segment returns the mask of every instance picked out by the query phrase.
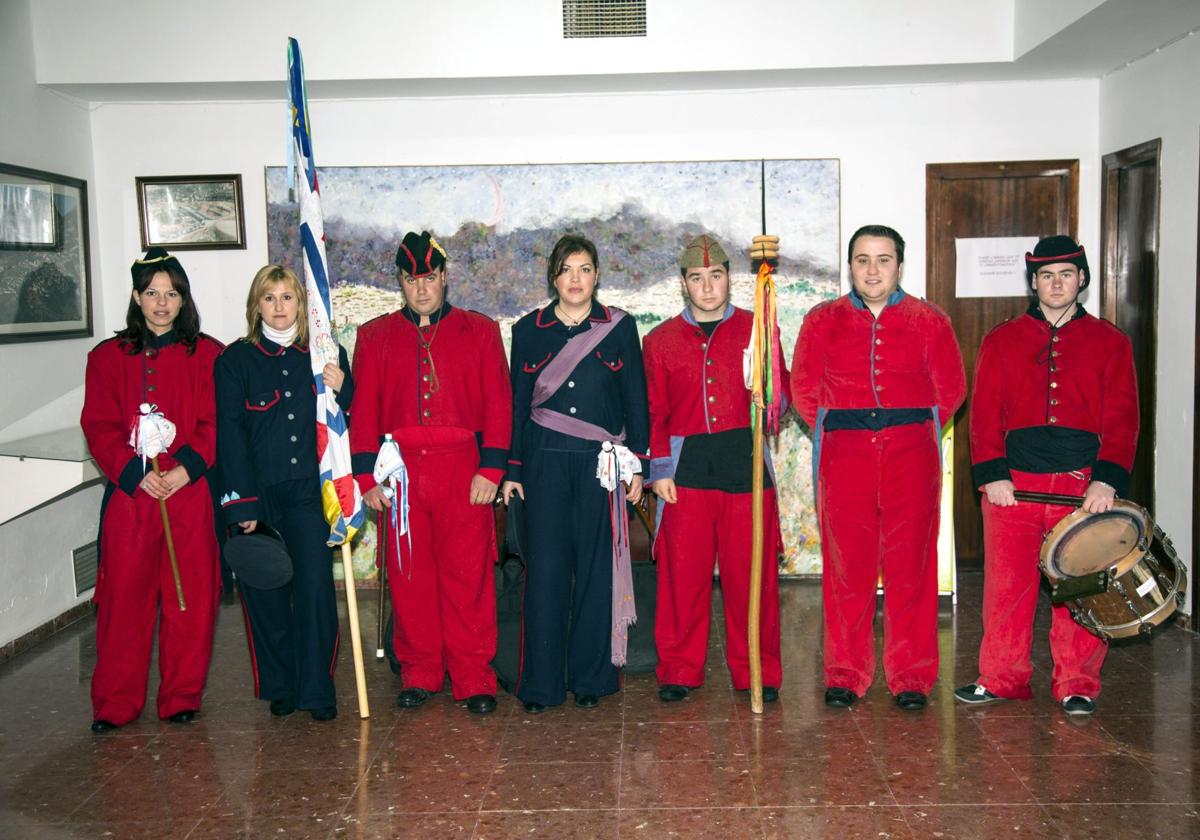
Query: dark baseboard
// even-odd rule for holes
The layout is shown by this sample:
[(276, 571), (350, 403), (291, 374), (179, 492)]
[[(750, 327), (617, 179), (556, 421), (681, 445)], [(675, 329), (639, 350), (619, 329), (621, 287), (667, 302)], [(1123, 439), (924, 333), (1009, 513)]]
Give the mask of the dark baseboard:
[(47, 639), (63, 629), (92, 614), (93, 610), (93, 603), (89, 600), (73, 607), (29, 632), (5, 644), (0, 647), (0, 664), (5, 663)]

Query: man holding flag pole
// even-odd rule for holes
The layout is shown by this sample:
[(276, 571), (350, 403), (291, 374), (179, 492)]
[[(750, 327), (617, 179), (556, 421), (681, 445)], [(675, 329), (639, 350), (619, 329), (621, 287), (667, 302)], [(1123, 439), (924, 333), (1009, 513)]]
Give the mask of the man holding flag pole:
[[(719, 563), (726, 625), (726, 658), (735, 690), (751, 690), (755, 674), (755, 649), (761, 643), (761, 672), (757, 675), (761, 700), (775, 701), (781, 681), (779, 609), (776, 555), (781, 545), (773, 480), (769, 466), (755, 488), (753, 463), (767, 461), (760, 446), (755, 457), (751, 404), (757, 389), (746, 378), (744, 356), (754, 336), (766, 336), (766, 355), (758, 358), (776, 361), (772, 408), (759, 419), (777, 419), (786, 404), (787, 371), (782, 366), (777, 326), (762, 331), (754, 315), (730, 304), (729, 258), (716, 238), (702, 234), (691, 241), (680, 256), (681, 290), (688, 306), (645, 336), (644, 349), (651, 422), (651, 482), (663, 504), (655, 545), (658, 569), (656, 624), (659, 696), (663, 702), (680, 701), (703, 682), (714, 562)], [(760, 499), (758, 583), (753, 582), (755, 495)], [(749, 630), (756, 593), (765, 601), (758, 633)]]
[(308, 305), (310, 359), (317, 404), (317, 444), (320, 466), (321, 495), (325, 516), (330, 525), (329, 546), (341, 546), (360, 718), (369, 718), (355, 585), (349, 544), (366, 519), (362, 499), (352, 472), (347, 423), (334, 391), (324, 383), (324, 372), (327, 364), (339, 364), (339, 348), (332, 335), (330, 291), (317, 173), (313, 155), (302, 60), (298, 42), (292, 37), (289, 41), (288, 67), (292, 141), (289, 151), (289, 176), (294, 162), (298, 164), (297, 179), (301, 218), (300, 231)]

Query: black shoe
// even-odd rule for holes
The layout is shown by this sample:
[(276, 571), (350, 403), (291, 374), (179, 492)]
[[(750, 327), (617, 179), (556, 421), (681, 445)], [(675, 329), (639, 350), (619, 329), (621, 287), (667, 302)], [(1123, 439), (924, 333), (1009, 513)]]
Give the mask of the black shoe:
[(310, 713), (313, 720), (321, 722), (334, 720), (337, 716), (337, 710), (336, 706), (330, 706), (312, 709)]
[(468, 711), (475, 714), (489, 714), (495, 711), (497, 705), (495, 696), (487, 694), (479, 694), (469, 697), (466, 701), (466, 706)]
[(960, 687), (954, 691), (954, 696), (958, 701), (973, 705), (983, 704), (993, 702), (1002, 699), (988, 690), (982, 685), (977, 683), (973, 683)]
[(173, 723), (182, 724), (191, 723), (195, 718), (196, 714), (196, 710), (183, 710), (169, 717), (168, 720)]
[(270, 701), (270, 711), (273, 716), (286, 716), (291, 714), (296, 710), (292, 699), (283, 698)]
[(841, 687), (828, 687), (825, 693), (825, 702), (827, 706), (838, 708), (849, 708), (858, 698), (856, 694), (847, 688)]
[(417, 708), (426, 702), (430, 695), (428, 690), (420, 688), (408, 688), (401, 691), (397, 699), (397, 706), (404, 708)]
[(898, 708), (907, 711), (916, 711), (926, 709), (928, 702), (928, 698), (924, 693), (913, 691), (904, 691), (895, 696), (895, 702)]
[(779, 690), (777, 687), (767, 686), (762, 687), (762, 698), (763, 702), (771, 703), (777, 701), (779, 697)]
[(117, 724), (101, 719), (95, 719), (91, 725), (91, 731), (95, 733), (103, 733), (115, 730), (119, 727)]
[(1089, 715), (1094, 713), (1096, 704), (1093, 699), (1084, 695), (1069, 695), (1062, 700), (1061, 705), (1065, 713), (1069, 715)]
[(526, 701), (524, 704), (525, 711), (529, 714), (539, 714), (544, 712), (547, 707), (543, 704), (533, 701)]
[(577, 707), (589, 709), (598, 707), (599, 699), (596, 695), (586, 694), (581, 695), (577, 694), (574, 702)]
[(658, 694), (661, 701), (666, 702), (676, 702), (684, 699), (690, 694), (690, 688), (686, 686), (674, 684), (665, 684), (659, 687)]

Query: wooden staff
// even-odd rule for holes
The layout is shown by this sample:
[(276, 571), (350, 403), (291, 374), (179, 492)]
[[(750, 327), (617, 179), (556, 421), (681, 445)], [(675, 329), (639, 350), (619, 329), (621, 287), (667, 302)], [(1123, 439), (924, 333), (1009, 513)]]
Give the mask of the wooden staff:
[(358, 703), (360, 718), (367, 719), (370, 715), (366, 689), (365, 676), (355, 582), (349, 540), (345, 540), (341, 545), (341, 550), (348, 614), (350, 625)]
[[(753, 421), (752, 484), (752, 545), (748, 605), (748, 652), (750, 675), (750, 693), (751, 709), (754, 714), (763, 714), (763, 691), (760, 628), (762, 571), (764, 552), (764, 446), (766, 413), (765, 376), (766, 358), (771, 353), (774, 340), (773, 324), (764, 324), (764, 312), (767, 303), (764, 285), (756, 277), (755, 304), (755, 328), (764, 330), (759, 335), (759, 346), (754, 349), (752, 369), (753, 381), (752, 395), (755, 405), (752, 409)], [(765, 232), (765, 160), (763, 166), (763, 236), (755, 237), (751, 250), (752, 264), (773, 266), (778, 257), (778, 237), (768, 237)], [(766, 350), (761, 348), (765, 338)]]
[(381, 553), (381, 559), (379, 569), (379, 583), (376, 660), (381, 660), (385, 657), (384, 642), (384, 633), (386, 602), (386, 587), (387, 583), (386, 560), (388, 528), (388, 508), (379, 513), (378, 524), (379, 545)]
[[(165, 499), (161, 498), (158, 501), (163, 528), (167, 546), (169, 559), (173, 576), (180, 611), (186, 611), (186, 605), (178, 567), (172, 532), (168, 516)], [(158, 477), (162, 475), (156, 455), (151, 460), (154, 472)]]

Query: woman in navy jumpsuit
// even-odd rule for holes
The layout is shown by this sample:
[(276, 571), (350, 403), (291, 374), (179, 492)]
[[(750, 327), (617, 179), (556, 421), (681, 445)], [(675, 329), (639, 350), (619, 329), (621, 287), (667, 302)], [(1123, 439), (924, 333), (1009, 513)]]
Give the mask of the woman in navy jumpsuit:
[[(246, 617), (256, 696), (271, 701), (271, 713), (284, 716), (299, 708), (309, 710), (316, 721), (336, 718), (336, 698), (332, 675), (338, 646), (338, 622), (330, 550), (325, 543), (330, 531), (322, 510), (316, 428), (316, 392), (307, 343), (306, 292), (293, 272), (280, 266), (268, 265), (256, 274), (247, 298), (247, 336), (227, 347), (216, 363), (217, 455), (222, 485), (221, 514), (225, 525), (252, 532), (261, 521), (280, 533), (293, 563), (293, 580), (278, 589), (258, 589), (239, 581)], [(325, 365), (323, 383), (334, 390), (343, 409), (350, 405), (353, 386), (344, 349), (339, 349), (339, 365)]]
[[(613, 538), (608, 493), (597, 480), (597, 459), (602, 443), (548, 428), (532, 420), (534, 384), (539, 375), (573, 337), (608, 324), (619, 314), (594, 299), (599, 274), (595, 246), (583, 237), (568, 235), (558, 241), (549, 261), (547, 276), (551, 303), (524, 316), (512, 327), (513, 433), (504, 493), (507, 502), (515, 491), (524, 499), (528, 530), (522, 660), (515, 692), (532, 714), (563, 702), (569, 689), (578, 705), (588, 709), (619, 689), (618, 672), (611, 660)], [(616, 442), (624, 432), (624, 445), (641, 460), (642, 472), (626, 484), (626, 499), (640, 500), (648, 446), (649, 422), (644, 370), (636, 325), (632, 317), (621, 317), (610, 333), (582, 360), (541, 408), (598, 426)]]

